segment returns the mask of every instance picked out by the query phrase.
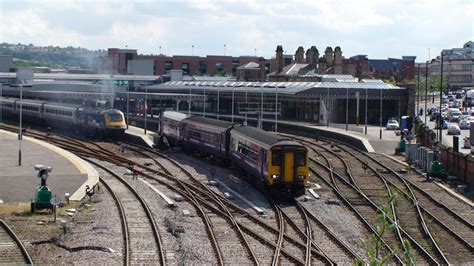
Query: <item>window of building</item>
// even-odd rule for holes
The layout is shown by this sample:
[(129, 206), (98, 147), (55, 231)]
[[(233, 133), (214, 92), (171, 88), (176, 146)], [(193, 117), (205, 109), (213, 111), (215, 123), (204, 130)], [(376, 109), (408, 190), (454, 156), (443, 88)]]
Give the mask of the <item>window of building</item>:
[(199, 71), (201, 75), (205, 75), (207, 71), (207, 62), (205, 61), (200, 61), (199, 64)]
[(224, 64), (222, 63), (216, 63), (215, 68), (215, 75), (218, 76), (225, 76), (226, 74), (226, 72), (224, 68)]
[(183, 63), (182, 66), (183, 75), (187, 75), (191, 74), (188, 72), (190, 71), (189, 67), (189, 63)]
[(472, 71), (472, 64), (463, 64), (462, 67), (462, 71)]
[(239, 62), (237, 61), (233, 61), (232, 64), (232, 75), (235, 76), (236, 76), (236, 72), (238, 67), (239, 67)]
[(167, 73), (171, 70), (172, 70), (173, 65), (172, 61), (166, 61), (165, 64), (165, 72), (167, 72)]

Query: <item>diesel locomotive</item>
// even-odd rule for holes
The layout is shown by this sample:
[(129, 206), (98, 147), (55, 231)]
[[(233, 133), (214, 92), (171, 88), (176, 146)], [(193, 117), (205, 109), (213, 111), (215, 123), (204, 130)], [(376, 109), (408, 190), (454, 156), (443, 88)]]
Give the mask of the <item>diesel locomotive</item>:
[(185, 149), (190, 149), (201, 153), (218, 157), (244, 170), (252, 180), (270, 190), (272, 194), (276, 193), (284, 197), (296, 197), (305, 194), (305, 186), (308, 179), (308, 169), (307, 148), (299, 143), (278, 135), (254, 127), (197, 116), (190, 116), (176, 112), (164, 112), (160, 124), (162, 134), (166, 137), (169, 143), (173, 145), (179, 145)]
[(68, 128), (72, 130), (80, 132), (86, 135), (92, 135), (106, 137), (119, 138), (125, 133), (126, 125), (124, 115), (120, 110), (101, 107), (87, 107), (76, 105), (54, 102), (49, 102), (25, 99), (20, 105), (20, 99), (12, 98), (0, 97), (0, 103), (2, 112), (2, 116), (14, 118), (18, 118), (21, 105), (23, 120), (46, 126), (62, 128)]

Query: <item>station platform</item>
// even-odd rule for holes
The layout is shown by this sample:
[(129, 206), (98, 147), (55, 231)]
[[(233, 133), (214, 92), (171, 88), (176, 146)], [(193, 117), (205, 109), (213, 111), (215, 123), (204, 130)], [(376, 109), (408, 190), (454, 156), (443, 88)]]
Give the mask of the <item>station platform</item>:
[(137, 138), (139, 139), (146, 145), (150, 148), (154, 148), (154, 137), (157, 133), (150, 130), (147, 130), (146, 135), (143, 128), (136, 127), (131, 125), (129, 125), (127, 131), (126, 129), (125, 134), (130, 136), (133, 138)]
[(395, 151), (395, 148), (400, 140), (400, 136), (396, 135), (394, 130), (386, 130), (385, 126), (382, 129), (382, 138), (380, 138), (380, 127), (368, 125), (367, 128), (367, 136), (365, 133), (365, 126), (361, 125), (357, 126), (353, 124), (349, 124), (348, 128), (357, 129), (359, 131), (345, 130), (345, 124), (337, 124), (338, 127), (330, 126), (329, 127), (317, 124), (303, 122), (283, 121), (278, 122), (279, 124), (298, 125), (306, 127), (318, 129), (318, 130), (332, 132), (337, 134), (346, 135), (359, 140), (365, 147), (368, 152), (375, 152), (389, 155), (393, 155)]
[(57, 195), (60, 199), (64, 199), (64, 194), (67, 193), (71, 194), (70, 200), (75, 201), (81, 200), (85, 194), (85, 185), (92, 187), (99, 181), (99, 175), (95, 169), (86, 162), (69, 152), (50, 144), (24, 135), (22, 143), (22, 165), (18, 167), (18, 135), (9, 131), (0, 130), (0, 165), (1, 169), (0, 178), (0, 198), (4, 203), (29, 202), (34, 196), (37, 187), (40, 181), (33, 166), (39, 164), (54, 167), (47, 180), (47, 185), (52, 189), (53, 195)]

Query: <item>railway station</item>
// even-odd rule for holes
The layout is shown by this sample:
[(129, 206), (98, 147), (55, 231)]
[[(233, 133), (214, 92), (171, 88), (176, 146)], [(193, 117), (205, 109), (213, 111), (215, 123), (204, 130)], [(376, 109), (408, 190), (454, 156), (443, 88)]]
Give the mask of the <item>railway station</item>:
[[(231, 80), (183, 80), (144, 85), (133, 79), (105, 84), (69, 80), (54, 81), (36, 80), (29, 84), (2, 84), (2, 128), (9, 132), (7, 141), (2, 140), (3, 162), (7, 162), (8, 175), (0, 177), (1, 183), (10, 183), (14, 177), (17, 181), (13, 186), (2, 186), (0, 192), (8, 208), (20, 209), (14, 202), (25, 202), (34, 195), (34, 207), (48, 206), (37, 214), (24, 210), (9, 217), (7, 223), (45, 231), (40, 237), (27, 235), (11, 241), (19, 254), (42, 250), (42, 245), (54, 245), (69, 251), (60, 257), (48, 256), (48, 262), (74, 261), (76, 249), (89, 256), (91, 261), (107, 263), (216, 264), (252, 264), (258, 261), (267, 265), (276, 260), (284, 264), (347, 264), (357, 260), (369, 261), (360, 239), (370, 239), (377, 233), (373, 228), (381, 225), (377, 211), (396, 189), (404, 194), (392, 203), (395, 230), (407, 230), (415, 253), (413, 260), (421, 264), (463, 263), (473, 261), (470, 224), (473, 216), (455, 210), (473, 209), (474, 203), (467, 192), (471, 189), (470, 168), (464, 167), (465, 174), (455, 177), (440, 170), (435, 172), (426, 164), (441, 161), (432, 150), (408, 142), (405, 151), (394, 153), (403, 141), (396, 133), (379, 126), (390, 118), (413, 114), (415, 100), (413, 87), (402, 88), (375, 80), (358, 80), (346, 75), (321, 75), (321, 82), (239, 82)], [(31, 165), (33, 161), (54, 167), (48, 187), (60, 196), (42, 202), (38, 191), (44, 191), (43, 176), (40, 187), (36, 185), (33, 168), (46, 169)], [(406, 263), (403, 243), (392, 233), (383, 236), (385, 242), (381, 252), (388, 253), (396, 247), (398, 251), (389, 260), (395, 264)], [(24, 135), (24, 170), (15, 164), (17, 138), (16, 117), (23, 117)], [(443, 156), (459, 167), (459, 158), (436, 151), (437, 156)], [(55, 155), (43, 149), (50, 144), (57, 145)], [(75, 202), (66, 200), (66, 192), (72, 191)], [(424, 249), (425, 245), (433, 245), (440, 253)], [(32, 146), (33, 136), (35, 141), (41, 140), (41, 147)], [(22, 249), (22, 239), (28, 239), (30, 244)], [(281, 226), (286, 226), (285, 237), (279, 233)], [(79, 232), (95, 232), (93, 238)], [(38, 261), (38, 256), (34, 256), (23, 261)], [(367, 132), (357, 131), (366, 123)], [(273, 255), (276, 247), (281, 249), (280, 255)], [(48, 210), (53, 205), (54, 221)], [(192, 258), (186, 257), (186, 251), (195, 254)], [(52, 238), (51, 242), (44, 243), (43, 238)], [(88, 168), (90, 173), (83, 173), (82, 167)], [(5, 209), (0, 203), (0, 217)], [(179, 240), (179, 250), (172, 243)], [(321, 246), (314, 250), (312, 242)], [(418, 219), (422, 214), (430, 219)]]

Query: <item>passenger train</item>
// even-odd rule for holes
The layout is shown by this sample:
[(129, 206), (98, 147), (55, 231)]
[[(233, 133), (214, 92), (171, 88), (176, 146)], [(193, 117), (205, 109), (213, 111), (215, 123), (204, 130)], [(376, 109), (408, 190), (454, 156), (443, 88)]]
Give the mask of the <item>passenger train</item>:
[[(25, 99), (21, 102), (23, 119), (38, 124), (48, 126), (64, 128), (69, 128), (87, 135), (91, 135), (105, 137), (119, 138), (125, 133), (126, 125), (124, 115), (120, 110), (100, 107), (87, 107), (56, 102), (49, 102)], [(20, 100), (16, 98), (12, 98), (0, 97), (0, 101), (2, 112), (2, 116), (18, 118), (20, 110)]]
[(299, 143), (269, 132), (249, 126), (196, 116), (189, 116), (181, 113), (165, 111), (160, 122), (161, 132), (171, 145), (179, 145), (185, 149), (197, 150), (201, 153), (212, 155), (228, 161), (246, 171), (251, 179), (269, 189), (271, 194), (286, 197), (296, 197), (304, 194), (308, 176), (307, 148)]

